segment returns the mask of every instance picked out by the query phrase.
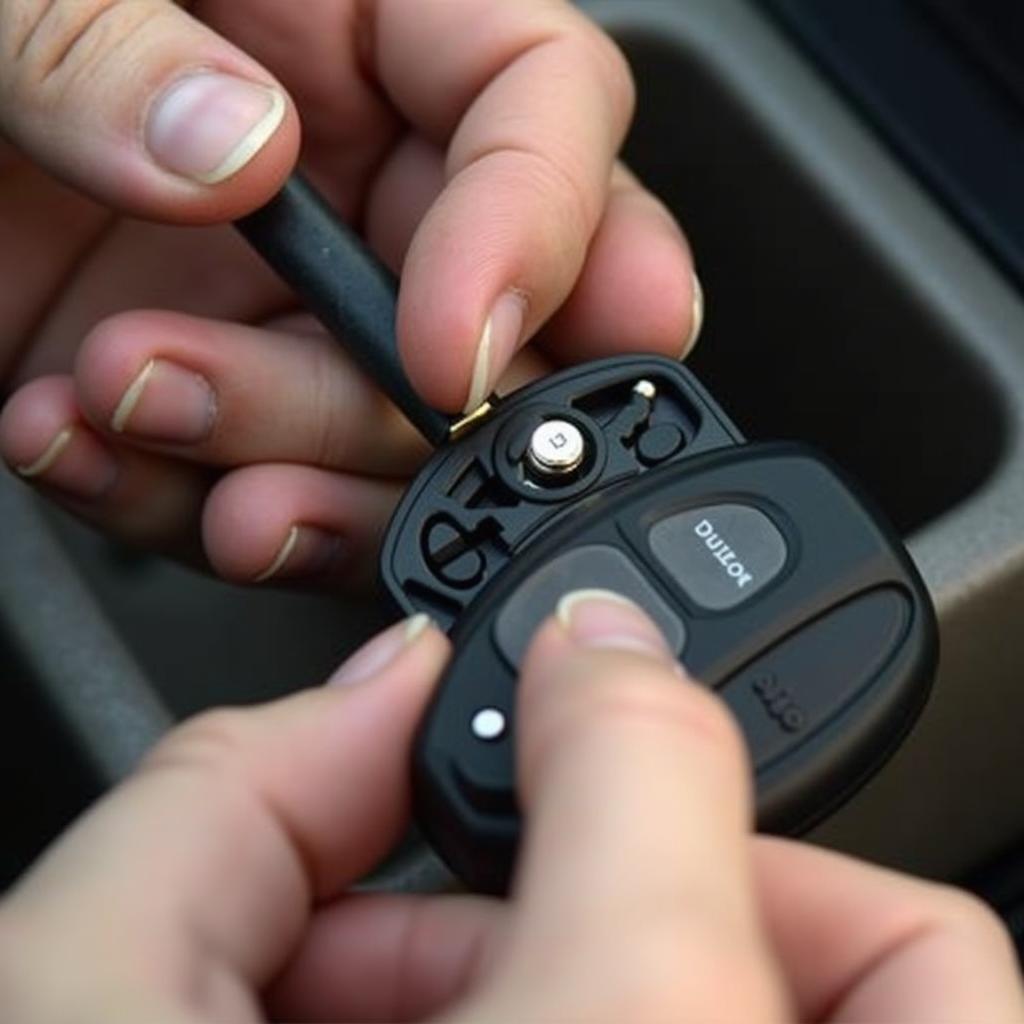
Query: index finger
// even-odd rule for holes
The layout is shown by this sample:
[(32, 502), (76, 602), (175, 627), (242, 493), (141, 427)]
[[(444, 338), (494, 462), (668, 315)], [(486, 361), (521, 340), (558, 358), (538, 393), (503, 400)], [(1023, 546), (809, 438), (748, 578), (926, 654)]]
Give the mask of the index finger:
[[(634, 92), (626, 61), (612, 42), (591, 22), (564, 0), (516, 0), (515, 4), (472, 0), (420, 0), (413, 17), (404, 0), (377, 0), (373, 60), (383, 88), (420, 133), (447, 150), (444, 189), (416, 232), (405, 263), (399, 307), (399, 336), (407, 371), (428, 401), (447, 410), (474, 409), (487, 395), (514, 351), (564, 302), (579, 276), (606, 204), (613, 165), (633, 112)], [(690, 288), (688, 275), (681, 273), (680, 290)], [(676, 352), (686, 334), (681, 324)]]
[[(563, 599), (557, 618), (545, 625), (528, 654), (520, 686), (519, 726), (521, 794), (527, 814), (527, 831), (517, 888), (522, 905), (522, 956), (553, 957), (561, 970), (586, 972), (588, 983), (604, 989), (623, 985), (659, 1006), (656, 1019), (771, 1019), (783, 1003), (758, 918), (749, 849), (750, 794), (749, 773), (738, 732), (722, 706), (709, 693), (682, 676), (654, 625), (624, 600), (595, 596)], [(557, 951), (570, 950), (569, 967)]]

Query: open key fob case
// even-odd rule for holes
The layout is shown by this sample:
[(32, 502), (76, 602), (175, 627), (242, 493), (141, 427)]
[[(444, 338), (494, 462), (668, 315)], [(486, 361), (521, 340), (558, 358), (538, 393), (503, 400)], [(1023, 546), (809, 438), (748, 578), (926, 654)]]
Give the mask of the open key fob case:
[(691, 673), (722, 696), (741, 726), (755, 767), (758, 827), (783, 834), (803, 831), (858, 788), (894, 751), (925, 702), (938, 652), (934, 614), (927, 592), (901, 541), (866, 497), (830, 461), (806, 446), (789, 443), (748, 443), (687, 369), (663, 358), (623, 357), (595, 362), (543, 379), (508, 398), (466, 437), (443, 446), (419, 474), (395, 513), (382, 552), (382, 581), (404, 613), (425, 612), (450, 631), (456, 651), (418, 736), (413, 772), (417, 818), (423, 831), (454, 872), (472, 889), (500, 893), (508, 887), (520, 830), (515, 781), (516, 669), (536, 628), (567, 591), (590, 587), (616, 590), (647, 609)]
[(534, 383), (455, 425), (422, 402), (403, 373), (395, 332), (396, 281), (305, 181), (295, 175), (267, 206), (239, 222), (240, 230), (437, 450), (410, 486), (389, 525), (381, 556), (382, 581), (401, 612), (425, 612), (451, 633), (455, 652), (415, 743), (413, 782), (418, 823), (446, 862), (471, 888), (498, 893), (507, 889), (519, 835), (514, 749), (517, 667), (536, 628), (566, 592), (587, 588), (615, 590), (647, 609), (692, 675), (721, 694), (745, 733), (756, 775), (758, 825), (789, 834), (805, 829), (853, 792), (892, 754), (925, 702), (937, 656), (936, 619), (927, 593), (901, 541), (867, 497), (823, 456), (797, 443), (748, 443), (691, 373), (672, 360), (637, 355), (587, 363)]

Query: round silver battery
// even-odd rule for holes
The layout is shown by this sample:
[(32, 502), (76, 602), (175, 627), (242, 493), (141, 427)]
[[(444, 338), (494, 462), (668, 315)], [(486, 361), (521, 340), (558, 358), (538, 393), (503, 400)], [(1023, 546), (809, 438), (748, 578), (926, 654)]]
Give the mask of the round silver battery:
[(543, 475), (552, 476), (564, 475), (573, 472), (582, 464), (586, 453), (586, 441), (580, 429), (572, 423), (564, 420), (554, 419), (545, 422), (536, 429), (531, 438), (527, 456), (532, 468)]

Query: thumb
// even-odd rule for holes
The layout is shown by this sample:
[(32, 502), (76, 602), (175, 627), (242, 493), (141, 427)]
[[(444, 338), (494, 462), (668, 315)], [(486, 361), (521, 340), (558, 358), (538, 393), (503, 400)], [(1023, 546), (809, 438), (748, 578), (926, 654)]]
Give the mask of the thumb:
[[(250, 990), (278, 974), (305, 930), (313, 905), (331, 902), (387, 852), (404, 826), (408, 804), (408, 751), (417, 722), (450, 650), (444, 636), (420, 616), (398, 624), (365, 645), (331, 678), (334, 685), (297, 694), (262, 707), (211, 711), (177, 728), (151, 753), (140, 770), (77, 821), (0, 902), (0, 1019), (11, 1021), (241, 1020), (253, 1016)], [(54, 962), (69, 965), (56, 986), (50, 978)], [(167, 1012), (178, 1006), (201, 1011), (191, 1018)], [(147, 1013), (127, 1012), (145, 1004)]]
[(177, 222), (208, 222), (232, 219), (260, 205), (276, 191), (296, 160), (299, 138), (298, 116), (281, 86), (261, 66), (169, 0), (10, 0), (0, 5), (0, 130), (27, 154), (62, 179), (116, 209), (139, 216)]

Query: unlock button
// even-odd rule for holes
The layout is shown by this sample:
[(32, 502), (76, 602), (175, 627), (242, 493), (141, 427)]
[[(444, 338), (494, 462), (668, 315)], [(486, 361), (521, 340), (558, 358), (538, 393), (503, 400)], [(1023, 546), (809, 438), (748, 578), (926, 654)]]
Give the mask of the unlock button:
[(787, 546), (781, 532), (763, 512), (749, 506), (737, 504), (718, 504), (684, 511), (660, 520), (651, 527), (648, 538), (652, 553), (685, 593), (696, 603), (707, 610), (722, 611), (731, 609), (750, 599), (780, 574), (786, 562)]

